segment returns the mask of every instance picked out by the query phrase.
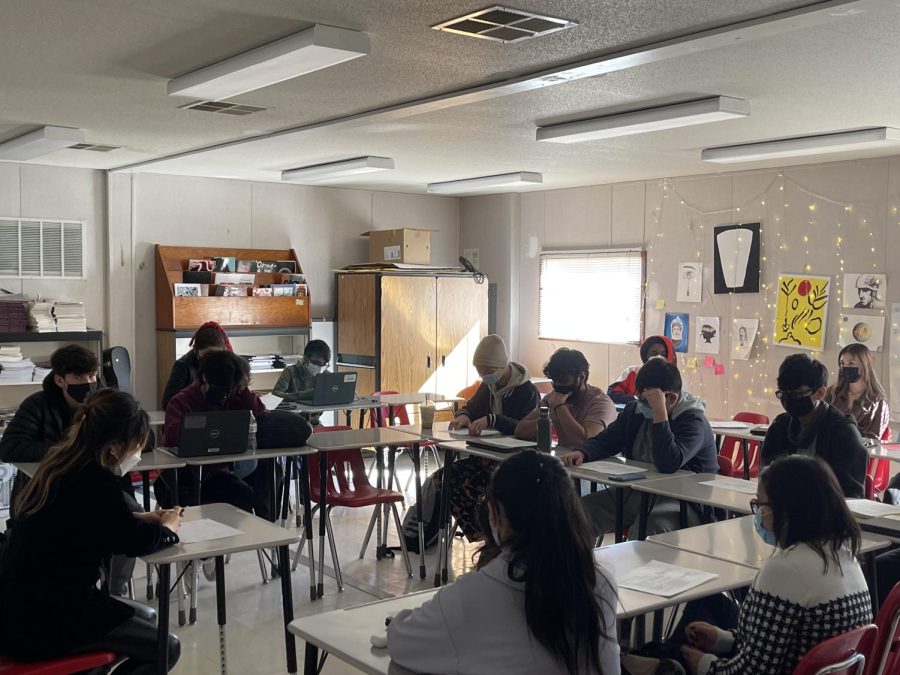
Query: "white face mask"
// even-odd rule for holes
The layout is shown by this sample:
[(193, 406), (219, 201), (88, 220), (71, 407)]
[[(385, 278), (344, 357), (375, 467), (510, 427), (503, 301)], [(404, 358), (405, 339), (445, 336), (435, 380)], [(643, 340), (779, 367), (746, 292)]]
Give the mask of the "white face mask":
[(137, 452), (125, 457), (119, 465), (114, 469), (114, 473), (120, 476), (125, 476), (141, 461), (141, 453)]
[(490, 527), (492, 537), (494, 541), (497, 545), (502, 547), (502, 541), (499, 533), (499, 529), (497, 524), (493, 515), (493, 511), (489, 509), (488, 512), (489, 527)]
[(321, 366), (311, 363), (307, 363), (306, 368), (310, 374), (314, 376), (323, 372), (327, 369), (327, 366)]

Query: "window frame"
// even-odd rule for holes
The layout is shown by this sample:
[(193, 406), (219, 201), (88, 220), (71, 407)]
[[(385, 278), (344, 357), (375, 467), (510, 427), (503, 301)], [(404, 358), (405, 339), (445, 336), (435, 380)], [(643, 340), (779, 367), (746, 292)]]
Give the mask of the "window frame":
[[(588, 344), (621, 345), (639, 345), (643, 341), (646, 327), (647, 271), (647, 250), (640, 245), (633, 246), (573, 248), (557, 249), (542, 249), (538, 255), (538, 323), (537, 328), (538, 340), (557, 342), (570, 342)], [(558, 257), (597, 254), (616, 254), (614, 253), (634, 254), (640, 258), (641, 270), (639, 309), (640, 313), (639, 326), (639, 338), (635, 341), (617, 342), (574, 339), (570, 337), (554, 337), (541, 335), (540, 308), (544, 257)]]

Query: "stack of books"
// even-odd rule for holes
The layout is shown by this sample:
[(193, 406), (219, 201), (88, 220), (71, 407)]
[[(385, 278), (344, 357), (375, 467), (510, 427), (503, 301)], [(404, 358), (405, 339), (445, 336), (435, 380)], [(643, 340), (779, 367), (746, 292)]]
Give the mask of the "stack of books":
[(41, 333), (48, 332), (56, 332), (56, 322), (53, 316), (53, 303), (40, 300), (29, 302), (28, 321), (29, 330), (34, 330)]
[(9, 295), (0, 295), (0, 333), (18, 333), (27, 331), (28, 316), (27, 309), (27, 302), (21, 294), (11, 294)]
[(70, 302), (58, 301), (53, 303), (53, 313), (56, 319), (56, 327), (59, 332), (85, 332), (87, 329), (83, 302)]

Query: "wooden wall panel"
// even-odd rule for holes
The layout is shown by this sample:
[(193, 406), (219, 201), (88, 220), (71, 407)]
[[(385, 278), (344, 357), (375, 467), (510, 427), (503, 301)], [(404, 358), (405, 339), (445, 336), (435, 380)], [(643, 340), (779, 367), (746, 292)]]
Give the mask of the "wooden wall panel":
[(471, 364), (474, 351), (478, 343), (487, 333), (488, 311), (488, 293), (487, 284), (476, 284), (471, 277), (437, 277), (436, 327), (437, 341), (437, 393), (453, 396), (476, 380), (477, 373)]
[(436, 298), (436, 285), (434, 277), (384, 276), (381, 282), (381, 313), (382, 319), (380, 364), (381, 368), (381, 389), (403, 392), (430, 391), (434, 385), (433, 378), (436, 361), (435, 343), (436, 335), (435, 317)]
[(158, 409), (157, 406), (161, 406), (162, 396), (172, 368), (175, 360), (175, 338), (173, 333), (168, 331), (157, 331), (156, 335), (157, 339), (157, 397), (152, 406), (146, 405), (145, 409)]
[(356, 355), (375, 357), (376, 333), (376, 275), (364, 274), (338, 274), (337, 279), (338, 292), (337, 349), (341, 354)]

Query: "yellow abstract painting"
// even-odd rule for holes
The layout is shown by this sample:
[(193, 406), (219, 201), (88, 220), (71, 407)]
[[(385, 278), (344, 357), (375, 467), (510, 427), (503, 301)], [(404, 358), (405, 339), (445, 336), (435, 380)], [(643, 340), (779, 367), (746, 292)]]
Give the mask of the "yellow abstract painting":
[(819, 351), (824, 350), (831, 277), (785, 274), (779, 276), (775, 323), (775, 343), (786, 346), (806, 348)]

